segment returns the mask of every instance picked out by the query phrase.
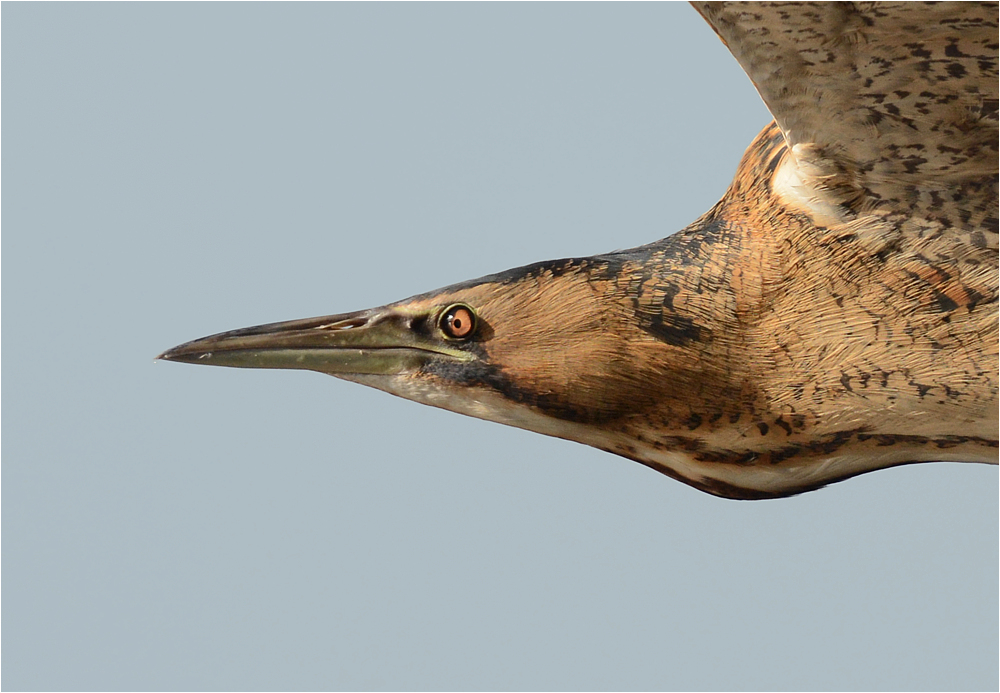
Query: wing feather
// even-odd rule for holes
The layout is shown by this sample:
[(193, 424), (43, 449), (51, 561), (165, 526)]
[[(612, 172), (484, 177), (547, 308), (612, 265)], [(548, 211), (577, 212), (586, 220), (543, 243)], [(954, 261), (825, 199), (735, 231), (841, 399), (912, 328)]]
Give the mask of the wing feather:
[(941, 220), (948, 226), (997, 230), (998, 123), (998, 4), (994, 2), (894, 3), (698, 2), (693, 4), (722, 39), (754, 83), (787, 140), (801, 180), (806, 178), (822, 197), (855, 214), (875, 208)]

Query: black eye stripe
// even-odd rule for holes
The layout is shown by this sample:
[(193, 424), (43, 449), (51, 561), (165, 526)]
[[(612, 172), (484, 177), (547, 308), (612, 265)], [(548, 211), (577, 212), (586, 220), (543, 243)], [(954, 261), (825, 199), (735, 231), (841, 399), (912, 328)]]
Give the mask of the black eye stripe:
[(455, 304), (446, 309), (439, 320), (439, 327), (446, 336), (452, 339), (469, 339), (475, 331), (476, 323), (476, 316), (472, 308), (463, 304)]

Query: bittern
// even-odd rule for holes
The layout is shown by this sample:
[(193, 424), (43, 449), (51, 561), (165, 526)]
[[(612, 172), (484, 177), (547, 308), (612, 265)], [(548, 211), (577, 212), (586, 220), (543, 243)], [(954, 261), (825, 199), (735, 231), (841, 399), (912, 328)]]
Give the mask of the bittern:
[(714, 495), (742, 499), (788, 496), (879, 468), (924, 461), (998, 462), (998, 153), (997, 3), (703, 3), (694, 4), (746, 71), (775, 119), (750, 145), (721, 201), (686, 228), (662, 240), (630, 250), (533, 264), (364, 311), (250, 327), (192, 341), (163, 353), (161, 359), (222, 366), (315, 370), (444, 409), (579, 442), (624, 456)]

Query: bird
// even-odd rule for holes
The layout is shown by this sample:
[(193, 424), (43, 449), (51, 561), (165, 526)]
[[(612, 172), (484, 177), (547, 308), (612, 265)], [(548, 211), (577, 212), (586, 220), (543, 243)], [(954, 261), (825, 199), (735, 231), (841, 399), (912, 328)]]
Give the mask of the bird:
[(741, 500), (789, 497), (874, 470), (931, 460), (998, 464), (998, 3), (920, 3), (692, 2), (748, 75), (774, 119), (749, 145), (722, 200), (684, 229), (648, 245), (587, 257), (545, 261), (453, 285), (376, 308), (234, 330), (187, 342), (156, 357), (163, 360), (231, 367), (301, 369), (324, 373), (432, 406), (576, 442), (628, 458), (711, 495)]

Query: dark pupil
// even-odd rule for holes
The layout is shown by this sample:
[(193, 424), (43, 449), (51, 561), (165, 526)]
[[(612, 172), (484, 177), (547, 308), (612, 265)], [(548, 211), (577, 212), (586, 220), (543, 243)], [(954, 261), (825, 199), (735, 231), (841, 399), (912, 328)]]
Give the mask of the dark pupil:
[(450, 337), (459, 338), (465, 338), (471, 331), (473, 327), (473, 319), (468, 310), (460, 307), (457, 307), (447, 314), (444, 328)]

